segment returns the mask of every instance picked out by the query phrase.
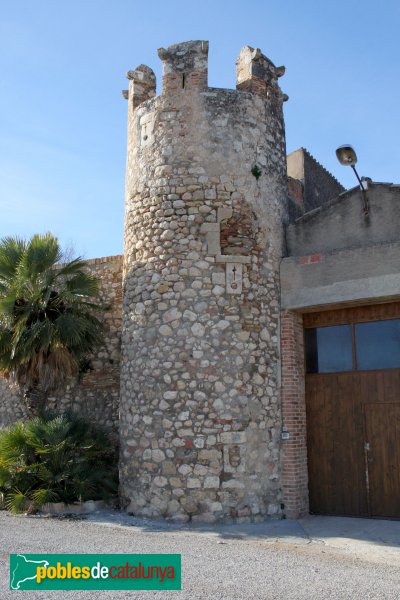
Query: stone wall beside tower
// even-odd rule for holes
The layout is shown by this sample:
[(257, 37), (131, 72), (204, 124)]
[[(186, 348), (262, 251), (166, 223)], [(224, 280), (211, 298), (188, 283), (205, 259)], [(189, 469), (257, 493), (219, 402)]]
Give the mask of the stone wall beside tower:
[[(87, 265), (91, 273), (100, 279), (100, 301), (107, 308), (101, 316), (104, 326), (104, 343), (89, 358), (87, 369), (76, 377), (69, 380), (67, 385), (56, 391), (47, 398), (47, 408), (59, 412), (71, 410), (83, 417), (112, 431), (114, 440), (118, 438), (119, 422), (120, 355), (122, 311), (122, 256), (113, 256), (87, 260)], [(0, 377), (0, 429), (20, 420), (26, 419), (28, 415), (21, 391), (17, 385), (11, 381)]]
[(287, 191), (285, 145), (282, 103), (285, 99), (276, 80), (285, 70), (274, 66), (258, 49), (243, 47), (237, 62), (237, 90), (207, 88), (207, 41), (191, 41), (157, 51), (163, 63), (163, 90), (157, 98), (154, 72), (143, 64), (129, 73), (128, 115), (121, 393), (120, 403), (121, 493), (127, 510), (136, 514), (178, 520), (255, 520), (284, 513), (280, 480), (280, 437), (281, 429), (279, 333), (279, 263), (282, 256), (283, 230)]

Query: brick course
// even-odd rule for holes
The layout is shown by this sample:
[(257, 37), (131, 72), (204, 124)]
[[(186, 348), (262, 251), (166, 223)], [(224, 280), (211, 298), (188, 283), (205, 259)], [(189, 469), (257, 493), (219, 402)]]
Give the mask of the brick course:
[(308, 514), (308, 483), (306, 437), (306, 418), (305, 395), (303, 323), (301, 314), (291, 311), (283, 311), (281, 318), (282, 399), (282, 415), (283, 429), (289, 432), (289, 439), (282, 441), (283, 448), (282, 457), (282, 485), (286, 516), (290, 518), (298, 518)]

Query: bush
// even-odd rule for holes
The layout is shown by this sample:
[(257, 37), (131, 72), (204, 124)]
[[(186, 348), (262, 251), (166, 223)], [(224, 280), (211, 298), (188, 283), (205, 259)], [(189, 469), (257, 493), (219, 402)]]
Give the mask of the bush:
[(78, 501), (108, 499), (117, 491), (116, 451), (106, 433), (98, 427), (91, 424), (71, 413), (60, 414), (47, 413), (25, 422), (18, 422), (0, 432), (0, 498), (11, 512), (33, 512), (47, 502), (61, 502), (70, 503)]

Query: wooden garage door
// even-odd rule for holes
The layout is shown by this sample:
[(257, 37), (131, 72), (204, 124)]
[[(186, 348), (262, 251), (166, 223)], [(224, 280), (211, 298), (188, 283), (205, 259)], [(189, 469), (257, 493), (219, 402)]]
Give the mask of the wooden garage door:
[[(399, 479), (400, 465), (400, 403), (392, 404), (373, 403), (364, 405), (365, 423), (365, 436), (370, 447), (367, 453), (368, 469), (368, 480), (367, 485), (369, 493), (370, 511), (371, 516), (396, 517), (397, 519), (400, 515)], [(387, 440), (382, 444), (382, 439)]]
[(306, 374), (306, 393), (310, 512), (320, 514), (400, 518), (400, 306), (396, 304), (350, 309), (344, 311), (305, 315)]

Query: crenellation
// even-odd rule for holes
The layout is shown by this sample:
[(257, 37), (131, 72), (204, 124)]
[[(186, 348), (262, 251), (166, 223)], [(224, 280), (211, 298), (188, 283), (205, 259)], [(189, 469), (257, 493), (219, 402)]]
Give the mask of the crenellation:
[(156, 96), (156, 78), (152, 69), (146, 65), (140, 64), (135, 70), (131, 70), (127, 72), (126, 76), (129, 81), (129, 90), (127, 99), (131, 98), (132, 108), (134, 109), (140, 104)]
[(163, 62), (163, 94), (178, 93), (183, 90), (197, 90), (207, 88), (208, 82), (208, 50), (209, 46), (207, 41), (193, 41), (176, 44), (165, 49), (163, 48), (158, 49), (158, 56)]
[(282, 93), (278, 85), (277, 80), (285, 74), (285, 66), (276, 67), (258, 48), (255, 49), (249, 46), (245, 46), (241, 51), (236, 62), (236, 81), (238, 90), (250, 92), (286, 101), (289, 97)]

